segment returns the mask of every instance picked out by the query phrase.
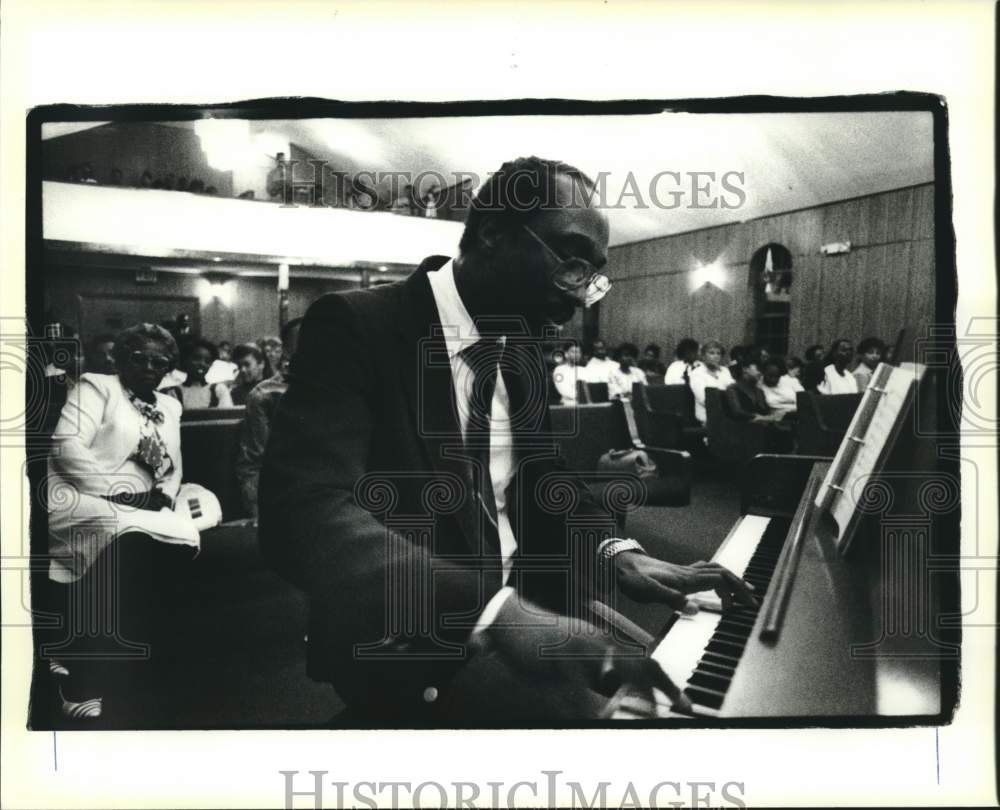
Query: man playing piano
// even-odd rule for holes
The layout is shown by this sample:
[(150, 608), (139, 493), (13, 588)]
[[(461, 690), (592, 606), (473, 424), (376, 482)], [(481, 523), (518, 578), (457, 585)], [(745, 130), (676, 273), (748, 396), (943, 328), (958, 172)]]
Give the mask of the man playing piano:
[(266, 454), (260, 493), (261, 549), (276, 569), (309, 595), (308, 671), (313, 678), (331, 681), (347, 705), (341, 726), (518, 726), (597, 718), (615, 687), (627, 682), (641, 689), (659, 688), (683, 710), (686, 702), (658, 665), (620, 634), (592, 624), (594, 599), (616, 588), (636, 601), (657, 601), (691, 612), (686, 594), (715, 589), (723, 601), (753, 603), (752, 587), (717, 564), (676, 565), (647, 556), (638, 544), (616, 534), (614, 521), (578, 477), (562, 469), (546, 408), (547, 382), (540, 337), (607, 292), (608, 221), (595, 204), (593, 182), (570, 165), (531, 157), (508, 162), (489, 178), (474, 200), (456, 258), (430, 257), (403, 283), (325, 296), (313, 304), (306, 317)]

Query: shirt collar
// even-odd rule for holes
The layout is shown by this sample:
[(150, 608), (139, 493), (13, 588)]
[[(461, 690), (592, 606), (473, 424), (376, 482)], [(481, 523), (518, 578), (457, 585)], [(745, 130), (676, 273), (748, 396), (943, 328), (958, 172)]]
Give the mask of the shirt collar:
[(449, 359), (480, 339), (480, 334), (471, 316), (468, 312), (458, 292), (455, 281), (453, 260), (450, 260), (437, 271), (426, 273), (443, 330), (443, 336)]

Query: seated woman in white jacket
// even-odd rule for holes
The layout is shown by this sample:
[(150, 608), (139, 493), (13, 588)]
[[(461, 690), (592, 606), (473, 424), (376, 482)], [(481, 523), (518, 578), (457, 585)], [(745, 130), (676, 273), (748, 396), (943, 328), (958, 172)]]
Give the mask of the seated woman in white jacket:
[[(62, 718), (93, 721), (105, 712), (103, 698), (114, 675), (122, 673), (121, 660), (155, 658), (155, 648), (142, 649), (154, 601), (163, 596), (163, 587), (194, 558), (200, 535), (190, 516), (172, 509), (181, 485), (180, 420), (182, 407), (177, 400), (156, 390), (163, 377), (177, 362), (177, 344), (164, 328), (151, 324), (138, 324), (121, 332), (114, 347), (117, 374), (84, 374), (68, 398), (54, 432), (47, 477), (50, 606), (65, 618), (60, 640), (47, 650), (49, 671), (58, 678)], [(116, 601), (110, 627), (104, 619), (96, 634), (76, 632), (110, 597)]]
[(702, 348), (702, 362), (695, 366), (689, 375), (689, 384), (693, 394), (694, 402), (694, 416), (702, 426), (706, 423), (705, 392), (707, 388), (715, 388), (723, 390), (734, 384), (734, 380), (728, 368), (721, 365), (724, 348), (720, 342), (712, 340), (705, 343)]

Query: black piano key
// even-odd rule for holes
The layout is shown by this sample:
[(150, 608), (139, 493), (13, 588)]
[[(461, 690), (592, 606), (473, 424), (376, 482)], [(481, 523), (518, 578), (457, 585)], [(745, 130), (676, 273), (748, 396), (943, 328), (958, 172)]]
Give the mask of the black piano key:
[(740, 634), (731, 632), (721, 631), (717, 628), (712, 637), (713, 640), (718, 640), (723, 641), (741, 646), (745, 646), (749, 634)]
[(734, 672), (733, 668), (719, 665), (703, 659), (698, 665), (695, 670), (704, 672), (730, 679)]
[(721, 708), (724, 698), (724, 694), (713, 690), (695, 686), (690, 686), (684, 690), (684, 693), (693, 703), (703, 705), (715, 709)]
[(717, 666), (726, 668), (734, 672), (738, 660), (729, 657), (723, 656), (711, 651), (707, 651), (703, 656), (699, 663), (711, 663)]
[[(715, 632), (707, 645), (684, 690), (693, 703), (716, 709), (721, 709), (730, 684), (759, 614), (759, 605), (754, 607), (734, 603), (723, 611)], [(763, 599), (769, 586), (782, 551), (789, 524), (783, 521), (772, 520), (762, 536), (741, 577), (753, 586), (758, 599)]]
[(739, 659), (743, 651), (743, 646), (734, 644), (719, 640), (711, 640), (706, 647), (706, 650), (729, 656), (737, 660)]
[(697, 669), (688, 681), (689, 685), (694, 686), (702, 687), (716, 691), (724, 695), (729, 686), (731, 678), (718, 676), (705, 671), (701, 671)]

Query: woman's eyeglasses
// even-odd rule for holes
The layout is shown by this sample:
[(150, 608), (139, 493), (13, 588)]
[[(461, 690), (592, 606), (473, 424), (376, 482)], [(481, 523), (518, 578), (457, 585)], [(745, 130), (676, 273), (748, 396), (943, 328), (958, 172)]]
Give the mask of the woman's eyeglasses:
[(129, 356), (129, 364), (135, 368), (142, 369), (148, 367), (156, 371), (165, 371), (170, 368), (171, 362), (169, 358), (161, 355), (148, 355), (141, 351), (134, 351)]
[(566, 292), (576, 292), (582, 288), (586, 288), (584, 306), (589, 307), (601, 300), (611, 288), (612, 283), (608, 277), (597, 270), (593, 264), (583, 258), (575, 257), (563, 258), (527, 225), (522, 225), (525, 231), (536, 240), (557, 264), (553, 269), (551, 274), (552, 282), (557, 288)]

